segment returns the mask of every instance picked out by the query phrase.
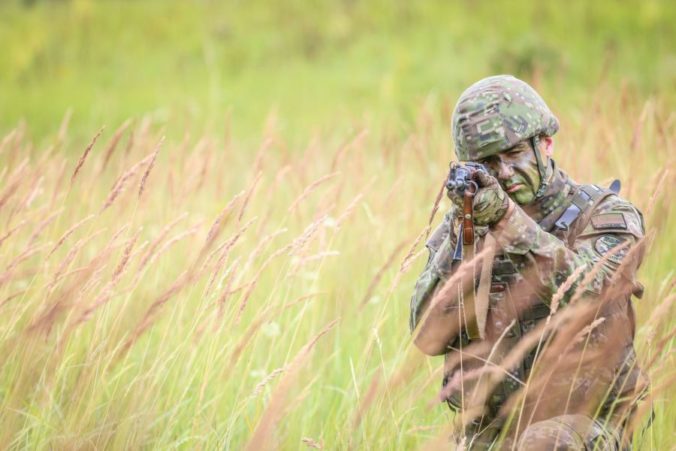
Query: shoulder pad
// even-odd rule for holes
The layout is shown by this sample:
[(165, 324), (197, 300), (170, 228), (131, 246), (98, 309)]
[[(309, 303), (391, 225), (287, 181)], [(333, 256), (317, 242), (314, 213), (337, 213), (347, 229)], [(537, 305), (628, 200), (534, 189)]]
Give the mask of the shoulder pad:
[(426, 242), (426, 247), (433, 253), (437, 251), (443, 242), (449, 235), (451, 231), (452, 224), (453, 208), (447, 213), (445, 214), (442, 223), (438, 225), (436, 229), (431, 234)]
[(590, 220), (582, 234), (617, 233), (627, 233), (633, 235), (639, 239), (643, 237), (644, 233), (644, 226), (641, 213), (629, 202), (616, 195), (612, 195), (605, 199), (596, 206), (591, 214)]

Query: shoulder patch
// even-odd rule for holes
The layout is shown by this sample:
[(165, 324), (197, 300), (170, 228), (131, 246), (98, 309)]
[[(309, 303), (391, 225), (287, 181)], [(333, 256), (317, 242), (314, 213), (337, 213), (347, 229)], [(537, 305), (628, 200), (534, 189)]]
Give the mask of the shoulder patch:
[(627, 224), (624, 217), (623, 213), (606, 213), (604, 214), (600, 214), (592, 217), (591, 222), (593, 227), (598, 230), (611, 229), (627, 229)]
[[(624, 243), (624, 239), (614, 235), (603, 235), (595, 241), (594, 248), (598, 254), (604, 257), (614, 249), (615, 247)], [(630, 246), (626, 246), (608, 257), (608, 260), (619, 265), (628, 252)]]

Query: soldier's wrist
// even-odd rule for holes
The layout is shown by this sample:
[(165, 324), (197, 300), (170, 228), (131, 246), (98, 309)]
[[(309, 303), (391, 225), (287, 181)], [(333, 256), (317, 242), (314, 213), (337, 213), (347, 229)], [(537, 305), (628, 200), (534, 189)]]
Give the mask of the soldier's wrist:
[(511, 199), (507, 198), (507, 203), (506, 207), (505, 212), (500, 219), (493, 223), (490, 227), (491, 230), (496, 230), (500, 228), (502, 224), (506, 223), (509, 219), (509, 218), (513, 213), (515, 209), (516, 205)]

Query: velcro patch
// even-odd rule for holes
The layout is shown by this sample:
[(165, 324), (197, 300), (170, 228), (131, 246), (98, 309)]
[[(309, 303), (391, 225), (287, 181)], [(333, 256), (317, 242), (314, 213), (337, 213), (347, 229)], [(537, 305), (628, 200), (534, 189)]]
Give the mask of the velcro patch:
[(609, 261), (619, 264), (629, 251), (629, 247), (625, 245), (621, 249), (611, 252), (615, 247), (623, 244), (625, 240), (624, 239), (614, 235), (603, 235), (597, 239), (593, 247), (600, 256), (608, 258)]
[(608, 213), (595, 216), (591, 218), (591, 222), (593, 227), (598, 230), (609, 229), (627, 229), (627, 224), (622, 213)]

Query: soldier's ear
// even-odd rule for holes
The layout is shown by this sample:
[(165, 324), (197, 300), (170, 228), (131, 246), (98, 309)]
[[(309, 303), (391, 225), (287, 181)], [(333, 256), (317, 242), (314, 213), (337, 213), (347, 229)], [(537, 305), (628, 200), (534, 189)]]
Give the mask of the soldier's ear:
[(554, 142), (552, 137), (548, 136), (542, 136), (540, 140), (542, 147), (541, 151), (542, 151), (547, 158), (551, 158), (553, 154), (554, 148)]

